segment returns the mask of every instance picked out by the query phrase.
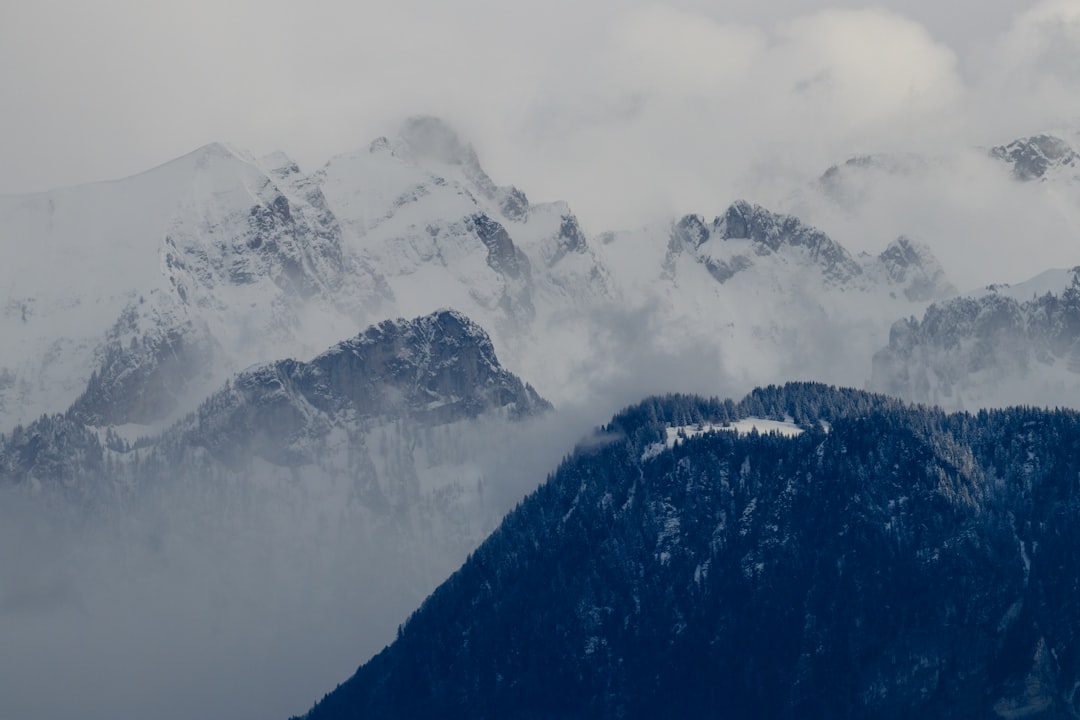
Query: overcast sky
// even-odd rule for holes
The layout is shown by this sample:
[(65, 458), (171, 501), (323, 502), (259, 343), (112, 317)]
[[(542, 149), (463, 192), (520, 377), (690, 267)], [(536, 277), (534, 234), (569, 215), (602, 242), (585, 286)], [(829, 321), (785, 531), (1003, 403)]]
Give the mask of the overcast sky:
[(169, 4), (134, 0), (5, 0), (0, 7), (0, 193), (16, 193), (132, 174), (217, 140), (260, 154), (280, 148), (313, 171), (332, 155), (364, 146), (414, 112), (445, 116), (473, 142), (496, 182), (517, 184), (535, 200), (568, 199), (593, 232), (632, 225), (672, 212), (718, 213), (735, 196), (769, 200), (765, 185), (811, 176), (855, 153), (897, 150), (932, 151), (961, 144), (987, 145), (1049, 129), (1080, 128), (1080, 0), (1029, 2), (997, 0), (892, 0), (876, 5), (820, 0), (639, 2), (610, 0), (533, 2), (384, 0), (194, 0)]

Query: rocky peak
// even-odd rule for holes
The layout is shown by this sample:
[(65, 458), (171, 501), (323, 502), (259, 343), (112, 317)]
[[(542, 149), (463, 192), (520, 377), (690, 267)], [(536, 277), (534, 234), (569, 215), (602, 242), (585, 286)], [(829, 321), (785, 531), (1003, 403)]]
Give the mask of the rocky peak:
[(529, 274), (529, 262), (527, 258), (514, 244), (509, 234), (504, 226), (483, 213), (478, 213), (469, 219), (471, 227), (488, 250), (487, 264), (495, 271), (516, 279)]
[[(300, 374), (314, 381), (313, 385), (334, 398), (344, 398), (364, 414), (388, 414), (398, 407), (410, 414), (427, 416), (434, 421), (446, 422), (464, 416), (473, 417), (490, 409), (510, 406), (515, 414), (526, 415), (549, 407), (534, 391), (500, 365), (489, 336), (480, 326), (458, 311), (446, 309), (412, 320), (384, 321), (316, 358)], [(387, 394), (380, 386), (396, 388), (399, 392)]]
[(392, 150), (389, 140), (386, 136), (381, 136), (373, 140), (369, 145), (368, 152), (372, 154), (380, 152), (388, 152)]
[[(473, 146), (461, 140), (456, 131), (445, 120), (430, 116), (415, 116), (407, 119), (398, 132), (404, 146), (400, 152), (423, 166), (430, 162), (459, 168), (464, 178), (485, 198), (494, 202), (503, 216), (510, 220), (520, 222), (527, 218), (530, 206), (525, 193), (514, 186), (498, 186), (483, 169)], [(388, 144), (384, 137), (372, 143), (372, 152), (376, 151), (376, 143)]]
[(673, 230), (673, 239), (688, 249), (695, 250), (710, 238), (710, 232), (703, 218), (698, 215), (686, 215), (675, 223)]
[(386, 320), (343, 342), (307, 363), (285, 360), (255, 367), (241, 374), (230, 385), (207, 400), (185, 430), (190, 444), (206, 447), (230, 464), (237, 464), (248, 451), (279, 465), (292, 466), (312, 462), (318, 439), (338, 425), (354, 432), (373, 422), (407, 418), (425, 425), (440, 425), (503, 409), (515, 418), (543, 412), (551, 406), (532, 389), (500, 365), (487, 332), (464, 315), (454, 310), (441, 310), (413, 320)]
[(220, 142), (211, 142), (196, 149), (187, 156), (195, 161), (196, 167), (201, 168), (217, 160), (226, 159), (236, 159), (243, 160), (239, 153), (228, 145)]
[(1076, 167), (1080, 162), (1080, 156), (1064, 139), (1048, 134), (1042, 134), (1016, 140), (1006, 145), (993, 147), (990, 152), (991, 156), (1010, 164), (1015, 178), (1022, 181), (1036, 180), (1044, 178), (1048, 171), (1056, 167)]
[[(714, 220), (713, 229), (722, 239), (752, 239), (754, 234), (752, 225), (756, 207), (744, 200), (738, 200), (729, 207), (725, 213)], [(763, 237), (759, 226), (757, 235)]]
[(505, 186), (497, 189), (495, 198), (504, 217), (513, 221), (522, 222), (527, 219), (530, 207), (527, 197), (524, 192), (514, 186)]
[(562, 214), (559, 232), (559, 247), (567, 252), (584, 252), (587, 248), (587, 242), (584, 234), (576, 217), (572, 214)]
[(801, 248), (815, 261), (821, 264), (827, 278), (836, 281), (844, 281), (861, 274), (862, 269), (851, 257), (846, 250), (820, 230), (803, 224), (798, 218), (790, 215), (774, 213), (758, 205), (753, 205), (743, 199), (732, 204), (725, 213), (714, 220), (711, 234), (724, 240), (737, 239), (749, 239), (754, 242), (756, 255), (764, 255), (779, 252), (784, 248)]
[(955, 288), (949, 283), (941, 266), (927, 245), (913, 240), (905, 236), (900, 236), (890, 244), (878, 257), (879, 262), (891, 282), (903, 286), (905, 296), (911, 301), (924, 301), (936, 299), (955, 294)]
[(832, 165), (820, 176), (819, 181), (826, 184), (838, 182), (845, 171), (854, 170), (877, 170), (889, 173), (907, 174), (926, 169), (926, 160), (917, 155), (909, 153), (874, 153), (853, 156), (849, 158), (841, 165)]

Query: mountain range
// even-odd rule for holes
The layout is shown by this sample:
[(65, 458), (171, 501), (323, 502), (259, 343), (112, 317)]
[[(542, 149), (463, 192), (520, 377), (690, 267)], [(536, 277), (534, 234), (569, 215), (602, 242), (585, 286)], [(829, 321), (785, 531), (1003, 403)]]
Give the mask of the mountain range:
[[(378, 138), (367, 149), (340, 156), (309, 176), (281, 154), (256, 159), (222, 145), (211, 145), (137, 177), (0, 200), (0, 230), (26, 250), (3, 265), (5, 345), (0, 353), (0, 430), (76, 406), (85, 422), (97, 426), (143, 425), (131, 432), (158, 431), (194, 409), (216, 386), (251, 364), (287, 357), (305, 358), (385, 317), (414, 317), (452, 306), (487, 328), (506, 364), (556, 402), (581, 395), (593, 383), (608, 381), (619, 371), (605, 361), (628, 340), (608, 333), (612, 313), (632, 317), (672, 342), (705, 344), (743, 384), (776, 380), (796, 364), (763, 367), (748, 356), (784, 357), (785, 350), (804, 345), (803, 357), (817, 357), (824, 327), (858, 346), (859, 363), (885, 342), (889, 322), (954, 292), (927, 246), (901, 237), (876, 258), (853, 256), (821, 232), (791, 217), (740, 200), (711, 222), (692, 215), (655, 227), (589, 236), (565, 203), (533, 203), (514, 186), (496, 186), (481, 167), (475, 152), (444, 123), (431, 118), (413, 118), (392, 139)], [(854, 363), (825, 379), (862, 384)]]
[[(1068, 485), (1075, 416), (1027, 409), (950, 415), (904, 401), (960, 410), (1019, 404), (1080, 405), (1080, 275), (1052, 269), (1027, 282), (959, 293), (928, 243), (908, 233), (882, 237), (880, 252), (854, 252), (795, 213), (739, 199), (635, 229), (590, 233), (565, 202), (540, 202), (487, 176), (473, 147), (440, 119), (415, 116), (397, 130), (308, 174), (281, 152), (259, 158), (217, 143), (134, 177), (0, 200), (0, 238), (11, 248), (0, 271), (6, 294), (0, 317), (0, 510), (23, 527), (24, 503), (54, 518), (78, 518), (72, 548), (85, 532), (103, 543), (102, 578), (117, 572), (108, 558), (135, 553), (130, 567), (186, 565), (189, 546), (222, 575), (254, 555), (261, 572), (240, 595), (284, 583), (336, 612), (321, 619), (286, 592), (269, 615), (319, 629), (297, 649), (315, 655), (337, 634), (343, 644), (279, 689), (300, 704), (392, 638), (394, 625), (469, 558), (400, 630), (398, 640), (310, 712), (308, 717), (587, 717), (768, 716), (1074, 717), (1072, 606), (1054, 607), (1065, 583), (1076, 581), (1058, 522), (1076, 506)], [(841, 215), (874, 203), (875, 178), (917, 183), (943, 161), (914, 155), (866, 155), (832, 167), (788, 205), (813, 197)], [(1037, 135), (979, 152), (1010, 187), (1065, 196), (1077, 181), (1077, 152), (1059, 136)], [(35, 643), (22, 577), (0, 565), (0, 628)], [(739, 395), (760, 386), (738, 403), (669, 394), (630, 407), (582, 441), (545, 483), (540, 482), (579, 435), (621, 404), (664, 389)], [(131, 571), (119, 584), (156, 599), (185, 594), (157, 575)], [(262, 629), (220, 609), (230, 602), (214, 594), (192, 604), (250, 634), (235, 641), (250, 644)], [(2, 696), (49, 663), (11, 666)], [(77, 602), (61, 599), (53, 627), (78, 627)], [(890, 397), (814, 384), (770, 385), (792, 379), (872, 389)], [(99, 709), (102, 717), (145, 711), (119, 704)], [(180, 717), (209, 712), (208, 706), (176, 705)], [(346, 619), (346, 601), (364, 612)]]

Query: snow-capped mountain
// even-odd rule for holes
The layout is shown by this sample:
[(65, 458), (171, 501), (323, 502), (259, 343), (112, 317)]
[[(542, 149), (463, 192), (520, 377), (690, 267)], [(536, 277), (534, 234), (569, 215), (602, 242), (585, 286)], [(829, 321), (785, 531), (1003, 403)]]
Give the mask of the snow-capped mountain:
[(990, 152), (993, 157), (1002, 161), (1011, 166), (1013, 176), (1020, 181), (1067, 179), (1080, 179), (1080, 155), (1066, 140), (1051, 134), (1041, 134), (1016, 140), (1004, 145), (995, 146)]
[(843, 162), (829, 167), (815, 182), (813, 189), (847, 212), (856, 212), (874, 190), (874, 186), (882, 176), (888, 177), (915, 178), (924, 175), (931, 170), (934, 162), (914, 153), (877, 153), (851, 157)]
[(1080, 405), (1080, 267), (1069, 270), (1051, 270), (1018, 285), (992, 285), (979, 291), (930, 306), (920, 321), (914, 317), (897, 321), (891, 329), (888, 345), (874, 355), (871, 388), (916, 401), (940, 405), (947, 408), (969, 408), (1015, 404)]
[[(551, 409), (549, 404), (500, 365), (485, 331), (456, 311), (443, 311), (409, 321), (384, 321), (305, 363), (287, 359), (251, 368), (239, 374), (226, 389), (211, 395), (194, 414), (172, 431), (183, 439), (167, 443), (182, 448), (204, 448), (229, 467), (243, 467), (253, 456), (282, 467), (327, 464), (331, 459), (325, 441), (335, 430), (346, 433), (352, 459), (365, 452), (363, 434), (373, 426), (398, 421), (425, 428), (449, 425), (501, 410), (510, 421)], [(374, 460), (365, 458), (341, 470), (360, 477)]]
[[(940, 170), (955, 166), (961, 156), (957, 153), (929, 156), (913, 153), (892, 152), (858, 155), (830, 167), (816, 180), (816, 188), (835, 202), (853, 211), (866, 200), (874, 185), (884, 178), (906, 178), (917, 182)], [(1040, 134), (1022, 138), (984, 150), (975, 151), (995, 161), (998, 169), (1006, 171), (1013, 179), (1024, 182), (1033, 180), (1052, 183), (1070, 182), (1080, 177), (1080, 156), (1069, 141), (1053, 134)]]
[(486, 332), (457, 311), (445, 310), (411, 320), (385, 321), (307, 361), (285, 360), (256, 365), (234, 376), (183, 419), (156, 436), (131, 436), (144, 428), (132, 425), (102, 430), (83, 423), (81, 408), (43, 418), (0, 437), (0, 489), (14, 487), (44, 498), (62, 498), (109, 518), (143, 506), (159, 493), (171, 498), (188, 492), (219, 499), (214, 515), (236, 502), (232, 494), (271, 504), (276, 512), (292, 512), (299, 527), (316, 533), (354, 522), (372, 537), (372, 548), (384, 548), (390, 537), (406, 562), (392, 583), (408, 578), (412, 587), (430, 587), (470, 551), (517, 498), (516, 480), (507, 479), (508, 490), (484, 470), (504, 449), (522, 443), (531, 429), (527, 422), (552, 409), (548, 402), (500, 365)]
[(377, 460), (368, 451), (369, 433), (411, 432), (475, 421), (485, 417), (506, 421), (535, 416), (551, 408), (532, 388), (501, 367), (485, 330), (457, 311), (445, 310), (411, 320), (384, 321), (306, 362), (289, 359), (252, 366), (231, 379), (190, 414), (158, 436), (123, 437), (121, 433), (140, 430), (138, 425), (103, 432), (84, 422), (84, 398), (64, 415), (47, 416), (0, 439), (0, 479), (19, 485), (47, 486), (56, 482), (73, 488), (92, 481), (91, 494), (103, 484), (129, 488), (158, 476), (197, 478), (203, 473), (247, 475), (255, 462), (263, 479), (280, 469), (294, 475), (297, 468), (309, 467), (375, 486), (393, 484), (399, 478), (378, 478)]
[[(693, 214), (633, 230), (590, 235), (565, 203), (534, 203), (519, 188), (494, 183), (471, 146), (438, 119), (421, 117), (309, 174), (280, 152), (259, 158), (216, 144), (132, 178), (0, 200), (0, 241), (21, 250), (0, 263), (4, 292), (0, 329), (0, 493), (53, 509), (74, 498), (72, 517), (107, 518), (108, 537), (94, 563), (149, 597), (152, 626), (180, 583), (203, 616), (261, 637), (226, 591), (234, 566), (255, 558), (262, 574), (238, 591), (273, 593), (283, 572), (298, 596), (275, 608), (274, 619), (307, 621), (303, 650), (350, 666), (393, 636), (393, 628), (555, 464), (578, 417), (655, 390), (716, 392), (800, 378), (865, 386), (876, 350), (897, 339), (873, 364), (895, 391), (912, 398), (929, 386), (938, 400), (967, 380), (908, 382), (922, 362), (927, 376), (949, 375), (992, 353), (997, 367), (1030, 366), (1049, 356), (1056, 371), (1073, 372), (1072, 289), (1027, 301), (1030, 288), (994, 288), (983, 295), (947, 302), (956, 291), (920, 233), (865, 236), (855, 253), (832, 230), (740, 199), (711, 220)], [(919, 160), (867, 157), (833, 172), (834, 191), (854, 208), (849, 171), (919, 175)], [(184, 567), (188, 551), (221, 577), (174, 580), (169, 562)], [(350, 636), (318, 622), (325, 607), (353, 620)], [(669, 445), (634, 447), (632, 467), (663, 456)], [(113, 570), (113, 551), (131, 544), (135, 571)], [(1010, 188), (1040, 193), (1053, 183), (1018, 183), (987, 154)], [(535, 429), (552, 417), (545, 397), (570, 410), (556, 428)], [(0, 608), (34, 605), (9, 589), (0, 582)], [(325, 688), (326, 676), (298, 687), (288, 701)], [(897, 317), (949, 315), (959, 318), (894, 325)], [(161, 584), (141, 585), (143, 564), (163, 572)], [(298, 679), (312, 663), (300, 656), (283, 675)], [(0, 620), (36, 639), (21, 618), (0, 612)], [(942, 352), (921, 350), (937, 341), (936, 327), (948, 327)], [(62, 631), (82, 629), (79, 602)], [(101, 592), (90, 605), (107, 615), (111, 597)], [(217, 648), (216, 628), (200, 629), (202, 643)], [(999, 383), (1002, 375), (975, 373), (973, 382)]]
[(413, 118), (393, 140), (381, 138), (362, 151), (338, 157), (310, 177), (280, 153), (259, 160), (214, 144), (139, 176), (31, 196), (0, 199), (0, 234), (25, 250), (0, 268), (7, 295), (1, 330), (7, 339), (0, 353), (0, 429), (66, 408), (75, 400), (85, 419), (96, 424), (164, 424), (194, 407), (210, 389), (244, 366), (288, 356), (303, 358), (385, 316), (417, 316), (449, 305), (470, 314), (491, 330), (515, 367), (533, 356), (518, 342), (576, 307), (609, 295), (605, 272), (591, 252), (579, 224), (565, 204), (532, 205), (517, 188), (496, 186), (481, 168), (474, 152), (438, 119)]
[(881, 152), (858, 155), (831, 167), (806, 186), (778, 190), (774, 207), (828, 229), (832, 238), (850, 248), (871, 251), (865, 240), (880, 234), (912, 237), (931, 246), (951, 281), (962, 288), (978, 287), (1004, 279), (1015, 283), (1051, 267), (1069, 267), (1077, 262), (1073, 243), (1080, 220), (1080, 166), (1076, 133), (1058, 130), (1056, 134), (1049, 133), (1018, 139), (991, 147), (953, 146), (918, 152)]
[(628, 304), (638, 307), (662, 346), (705, 348), (715, 352), (723, 371), (747, 385), (778, 381), (781, 377), (816, 377), (861, 384), (875, 341), (883, 342), (889, 325), (897, 317), (925, 307), (928, 302), (955, 292), (928, 247), (907, 238), (897, 238), (879, 256), (853, 255), (821, 231), (792, 217), (739, 200), (711, 222), (692, 214), (669, 225), (604, 235), (598, 245)]
[(7, 298), (0, 328), (6, 339), (0, 351), (0, 371), (7, 380), (0, 393), (4, 429), (43, 413), (65, 411), (95, 377), (85, 402), (89, 421), (114, 424), (166, 420), (194, 406), (204, 393), (242, 366), (285, 355), (310, 353), (354, 332), (365, 314), (380, 307), (384, 291), (376, 276), (343, 252), (339, 229), (312, 197), (300, 197), (258, 162), (221, 145), (210, 145), (144, 174), (114, 182), (93, 184), (30, 196), (0, 199), (0, 232), (9, 244), (23, 248), (0, 267)]
[[(796, 220), (740, 201), (710, 224), (695, 216), (634, 231), (588, 236), (565, 203), (532, 203), (519, 188), (497, 185), (483, 170), (473, 149), (437, 118), (408, 119), (394, 137), (377, 139), (363, 150), (336, 157), (310, 175), (280, 153), (257, 159), (217, 144), (136, 177), (0, 201), (0, 232), (28, 249), (0, 270), (8, 297), (0, 329), (8, 340), (0, 351), (0, 429), (69, 407), (95, 426), (139, 424), (152, 434), (192, 409), (215, 387), (244, 367), (285, 357), (304, 358), (386, 316), (418, 316), (442, 307), (456, 307), (486, 328), (507, 365), (556, 401), (581, 399), (596, 385), (618, 381), (625, 369), (607, 360), (642, 348), (639, 339), (614, 331), (613, 316), (663, 338), (652, 347), (676, 357), (691, 346), (717, 356), (729, 374), (748, 385), (827, 371), (826, 379), (863, 384), (870, 351), (895, 317), (923, 310), (920, 304), (950, 292), (940, 267), (924, 246), (898, 239), (878, 258), (854, 256), (826, 235)], [(841, 364), (835, 356), (816, 363), (822, 336), (844, 334), (857, 325)]]
[(511, 186), (497, 186), (482, 169), (474, 150), (440, 119), (422, 117), (406, 121), (396, 138), (377, 138), (366, 150), (336, 157), (312, 177), (341, 225), (348, 248), (381, 274), (391, 290), (396, 314), (411, 316), (445, 306), (458, 308), (489, 330), (507, 366), (533, 382), (546, 394), (566, 398), (561, 388), (574, 358), (550, 351), (566, 344), (561, 338), (572, 337), (576, 346), (589, 332), (585, 325), (590, 308), (617, 301), (608, 272), (591, 247), (576, 217), (564, 202), (531, 204), (523, 191)]

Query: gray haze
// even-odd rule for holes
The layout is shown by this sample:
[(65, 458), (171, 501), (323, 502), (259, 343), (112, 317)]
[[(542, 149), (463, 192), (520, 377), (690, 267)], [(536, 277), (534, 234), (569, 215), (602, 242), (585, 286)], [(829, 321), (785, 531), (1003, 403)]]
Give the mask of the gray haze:
[[(186, 718), (281, 719), (303, 712), (393, 638), (396, 628), (440, 582), (466, 559), (460, 544), (443, 537), (443, 544), (410, 545), (408, 534), (374, 533), (362, 510), (330, 506), (318, 478), (278, 487), (260, 481), (230, 485), (181, 476), (160, 492), (143, 492), (95, 512), (51, 494), (30, 498), (19, 488), (0, 487), (0, 715), (4, 720), (142, 718), (177, 720)], [(484, 533), (532, 489), (590, 427), (579, 409), (517, 425), (468, 428), (459, 439), (486, 479)]]

